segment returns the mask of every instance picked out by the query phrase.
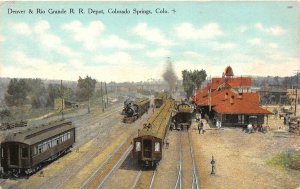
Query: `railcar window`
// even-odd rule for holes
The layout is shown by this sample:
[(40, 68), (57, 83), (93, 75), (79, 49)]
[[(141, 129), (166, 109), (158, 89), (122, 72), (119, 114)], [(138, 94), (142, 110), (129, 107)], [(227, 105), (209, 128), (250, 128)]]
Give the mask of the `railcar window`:
[(22, 148), (22, 157), (24, 158), (28, 157), (28, 150), (25, 146), (25, 148)]
[(49, 140), (37, 145), (37, 146), (34, 147), (34, 155), (36, 155), (40, 153), (42, 153), (47, 150), (67, 140), (71, 138), (71, 133), (69, 130), (69, 132), (62, 134), (54, 138), (50, 139)]
[(158, 152), (160, 151), (160, 143), (159, 142), (155, 142), (155, 151)]
[(56, 146), (55, 138), (51, 140), (52, 146), (52, 147)]
[(33, 150), (34, 148), (34, 155), (37, 155), (38, 150), (37, 146), (34, 146)]
[(141, 151), (141, 142), (136, 142), (136, 151)]

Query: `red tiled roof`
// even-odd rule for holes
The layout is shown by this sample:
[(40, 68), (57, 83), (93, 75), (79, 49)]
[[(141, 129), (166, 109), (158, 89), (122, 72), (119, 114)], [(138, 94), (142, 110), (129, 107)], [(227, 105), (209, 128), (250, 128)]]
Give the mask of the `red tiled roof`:
[(211, 87), (213, 89), (217, 89), (219, 85), (220, 85), (225, 82), (231, 86), (232, 88), (236, 88), (242, 86), (246, 87), (245, 86), (249, 87), (252, 86), (252, 78), (250, 77), (238, 77), (230, 78), (226, 78), (220, 77), (222, 78), (212, 78)]
[(260, 107), (257, 103), (245, 100), (235, 99), (234, 98), (233, 103), (230, 103), (230, 100), (225, 101), (222, 103), (220, 103), (213, 107), (214, 110), (219, 113), (234, 114), (272, 114), (271, 112)]

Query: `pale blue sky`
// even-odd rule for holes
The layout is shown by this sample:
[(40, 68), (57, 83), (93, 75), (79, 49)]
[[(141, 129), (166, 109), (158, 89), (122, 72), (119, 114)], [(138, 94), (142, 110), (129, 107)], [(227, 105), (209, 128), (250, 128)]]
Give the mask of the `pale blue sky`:
[[(300, 70), (300, 7), (298, 2), (158, 2), (74, 2), (17, 2), (13, 3), (4, 3), (0, 8), (0, 77), (39, 77), (53, 79), (77, 80), (79, 76), (90, 75), (98, 80), (113, 81), (133, 81), (146, 80), (150, 78), (160, 79), (164, 69), (166, 57), (170, 57), (174, 62), (174, 68), (180, 79), (182, 69), (205, 69), (211, 76), (221, 76), (223, 69), (228, 65), (232, 65), (235, 75), (270, 75), (289, 76), (294, 74), (294, 70)], [(64, 8), (68, 13), (70, 8), (77, 10), (82, 7), (86, 14), (82, 15), (78, 14), (53, 15), (48, 13), (49, 8), (58, 9)], [(126, 15), (106, 13), (109, 8), (115, 8), (119, 10), (129, 9), (131, 13)], [(135, 15), (132, 11), (135, 7), (137, 9), (151, 10), (152, 14)], [(8, 8), (16, 10), (26, 10), (25, 15), (8, 14)], [(96, 10), (103, 10), (105, 14), (97, 15), (87, 14), (89, 8)], [(164, 8), (170, 12), (169, 14), (155, 14), (155, 8)], [(37, 8), (43, 9), (46, 13), (42, 15), (35, 13)], [(35, 14), (28, 14), (29, 9), (33, 10)], [(174, 8), (176, 13), (171, 12)]]

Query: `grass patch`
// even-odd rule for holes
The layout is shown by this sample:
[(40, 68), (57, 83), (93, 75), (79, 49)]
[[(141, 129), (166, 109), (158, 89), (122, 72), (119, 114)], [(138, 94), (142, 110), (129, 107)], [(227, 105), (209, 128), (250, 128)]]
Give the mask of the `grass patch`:
[(275, 167), (281, 169), (290, 169), (299, 170), (300, 172), (300, 152), (284, 152), (286, 153), (282, 153), (275, 156), (271, 159), (267, 161), (267, 165)]

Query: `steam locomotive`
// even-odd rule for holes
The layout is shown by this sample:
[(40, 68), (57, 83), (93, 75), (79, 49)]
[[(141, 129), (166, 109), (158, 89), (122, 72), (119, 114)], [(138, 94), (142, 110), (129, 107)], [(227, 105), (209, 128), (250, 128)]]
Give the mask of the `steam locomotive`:
[(126, 123), (131, 123), (133, 122), (140, 117), (146, 112), (147, 112), (150, 107), (150, 100), (147, 98), (138, 98), (133, 101), (129, 102), (124, 108), (124, 115), (123, 122)]

